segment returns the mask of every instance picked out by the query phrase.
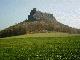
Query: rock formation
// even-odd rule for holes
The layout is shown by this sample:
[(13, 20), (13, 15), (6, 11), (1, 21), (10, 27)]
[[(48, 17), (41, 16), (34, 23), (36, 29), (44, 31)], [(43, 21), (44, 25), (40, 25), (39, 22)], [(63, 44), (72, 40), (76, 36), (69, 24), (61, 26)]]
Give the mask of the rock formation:
[(36, 11), (36, 8), (33, 8), (33, 11), (32, 9), (29, 16), (28, 14), (28, 20), (39, 20), (43, 19), (48, 20), (56, 20), (54, 16), (53, 18), (53, 14), (44, 13), (40, 11)]
[(57, 21), (53, 15), (54, 14), (44, 13), (40, 11), (37, 11), (36, 8), (33, 8), (33, 11), (32, 9), (29, 16), (28, 14), (28, 20), (24, 20), (24, 21), (15, 25), (11, 26), (10, 27), (0, 31), (0, 37), (6, 37), (10, 36), (21, 35), (31, 33), (45, 32), (51, 32), (55, 31), (58, 32), (62, 32), (76, 34), (80, 34), (80, 29), (73, 28), (63, 24)]

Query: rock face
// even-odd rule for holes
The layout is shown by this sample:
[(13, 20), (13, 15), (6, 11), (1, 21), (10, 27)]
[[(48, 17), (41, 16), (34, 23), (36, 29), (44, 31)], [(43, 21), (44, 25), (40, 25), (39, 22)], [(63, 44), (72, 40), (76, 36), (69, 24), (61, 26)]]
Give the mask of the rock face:
[(53, 14), (44, 13), (40, 11), (36, 11), (36, 8), (33, 8), (33, 11), (32, 9), (29, 16), (28, 14), (28, 20), (42, 20), (40, 19), (49, 20), (56, 20), (54, 16), (53, 18)]
[(36, 19), (32, 16), (36, 13), (36, 8), (33, 8), (33, 11), (32, 9), (29, 16), (28, 14), (28, 20), (32, 20)]

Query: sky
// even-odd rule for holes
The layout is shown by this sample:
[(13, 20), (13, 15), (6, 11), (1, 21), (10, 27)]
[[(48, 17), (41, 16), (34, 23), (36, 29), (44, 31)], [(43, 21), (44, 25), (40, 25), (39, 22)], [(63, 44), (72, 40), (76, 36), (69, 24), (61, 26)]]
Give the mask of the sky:
[(57, 20), (58, 21), (66, 25), (68, 25), (72, 27), (80, 29), (80, 0), (0, 0), (0, 29), (2, 29), (6, 28), (15, 24), (23, 21), (28, 18), (28, 14), (29, 15), (31, 10), (34, 8), (36, 8), (36, 9), (41, 11), (44, 12), (50, 13), (54, 15)]

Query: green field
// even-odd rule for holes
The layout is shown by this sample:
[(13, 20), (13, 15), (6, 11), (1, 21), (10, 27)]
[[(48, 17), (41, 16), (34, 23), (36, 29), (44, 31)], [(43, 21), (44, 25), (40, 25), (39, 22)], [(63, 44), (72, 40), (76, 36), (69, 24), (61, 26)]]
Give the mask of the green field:
[(21, 38), (34, 37), (63, 37), (76, 36), (80, 36), (80, 34), (72, 34), (59, 32), (49, 32), (45, 33), (37, 33), (27, 34), (18, 36), (6, 37), (9, 38)]
[(80, 60), (80, 35), (70, 35), (65, 33), (65, 34), (60, 35), (60, 32), (59, 34), (57, 33), (56, 35), (52, 33), (45, 33), (47, 34), (43, 33), (38, 33), (40, 34), (34, 34), (24, 35), (11, 37), (3, 38), (0, 39), (0, 60)]

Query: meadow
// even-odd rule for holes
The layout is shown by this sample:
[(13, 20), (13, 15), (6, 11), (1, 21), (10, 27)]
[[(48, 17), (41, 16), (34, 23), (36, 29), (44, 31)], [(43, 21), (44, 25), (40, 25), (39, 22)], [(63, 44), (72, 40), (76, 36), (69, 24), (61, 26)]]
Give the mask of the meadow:
[(56, 37), (54, 33), (53, 37), (51, 34), (53, 33), (49, 34), (51, 35), (46, 35), (49, 33), (41, 35), (40, 36), (41, 32), (40, 34), (25, 35), (10, 37), (4, 38), (0, 38), (0, 60), (80, 60), (80, 35), (71, 35), (73, 36), (65, 34), (64, 33), (63, 38), (61, 35), (57, 35), (56, 33)]

